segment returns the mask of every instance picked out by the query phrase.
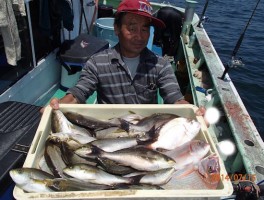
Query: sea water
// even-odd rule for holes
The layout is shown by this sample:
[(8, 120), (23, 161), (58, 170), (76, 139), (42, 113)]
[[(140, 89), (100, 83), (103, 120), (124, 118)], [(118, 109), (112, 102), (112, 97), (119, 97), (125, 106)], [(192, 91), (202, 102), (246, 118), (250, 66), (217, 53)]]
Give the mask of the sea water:
[[(228, 73), (236, 88), (244, 104), (259, 132), (264, 141), (264, 62), (263, 58), (264, 52), (264, 34), (263, 30), (264, 24), (263, 20), (264, 16), (263, 9), (264, 11), (264, 2), (261, 0), (248, 27), (241, 45), (236, 55), (237, 58), (241, 58), (245, 66), (243, 67), (230, 69)], [(224, 65), (230, 61), (234, 49), (239, 38), (247, 24), (257, 3), (257, 0), (247, 1), (249, 0), (210, 0), (205, 15), (209, 20), (203, 24), (218, 54)], [(198, 0), (195, 10), (199, 17), (201, 16), (206, 0)], [(178, 1), (170, 1), (175, 5), (181, 7), (185, 7), (185, 1), (176, 0)]]

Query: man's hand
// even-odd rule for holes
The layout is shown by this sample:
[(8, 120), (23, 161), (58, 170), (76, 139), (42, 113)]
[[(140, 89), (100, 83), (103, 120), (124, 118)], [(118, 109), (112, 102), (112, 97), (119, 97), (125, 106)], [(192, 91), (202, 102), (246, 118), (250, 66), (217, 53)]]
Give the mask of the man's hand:
[(206, 126), (209, 127), (210, 125), (210, 123), (206, 120), (205, 116), (206, 110), (204, 106), (201, 106), (201, 108), (200, 106), (196, 112), (197, 117), (198, 116), (202, 116), (204, 119)]
[(49, 105), (53, 108), (51, 109), (58, 110), (59, 108), (59, 104), (60, 100), (58, 98), (55, 98), (51, 99), (51, 100)]
[[(59, 104), (76, 104), (78, 103), (76, 98), (71, 94), (68, 94), (66, 95), (62, 98), (60, 99), (56, 98), (52, 98), (50, 101), (49, 105), (50, 105), (52, 109), (57, 110), (59, 109)], [(45, 108), (44, 106), (40, 111), (42, 113), (44, 112)]]
[[(49, 105), (53, 108), (52, 109), (58, 110), (56, 109), (59, 109), (59, 101), (61, 101), (57, 98), (53, 98), (53, 100), (52, 98)], [(46, 107), (45, 105), (42, 109), (41, 107), (40, 113), (42, 113), (43, 114)]]
[(196, 112), (196, 115), (199, 116), (204, 116), (206, 111), (205, 107), (201, 106), (201, 108), (200, 106)]

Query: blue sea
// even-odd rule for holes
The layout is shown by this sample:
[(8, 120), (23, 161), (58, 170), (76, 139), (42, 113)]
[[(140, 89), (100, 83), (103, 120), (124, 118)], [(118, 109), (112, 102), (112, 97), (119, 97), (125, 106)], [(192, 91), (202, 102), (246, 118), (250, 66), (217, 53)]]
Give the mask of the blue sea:
[[(264, 16), (263, 9), (264, 11), (264, 2), (260, 1), (253, 17), (247, 29), (241, 45), (236, 55), (237, 58), (242, 58), (244, 65), (244, 67), (230, 69), (228, 73), (236, 88), (245, 106), (260, 134), (264, 141), (264, 58), (263, 60), (264, 52), (264, 24), (263, 20)], [(204, 15), (210, 19), (203, 25), (223, 63), (226, 64), (231, 58), (232, 53), (240, 36), (244, 30), (253, 11), (257, 4), (257, 0), (209, 0), (208, 7)], [(206, 0), (199, 0), (197, 4), (195, 10), (199, 17), (201, 16)], [(185, 7), (185, 1), (178, 0), (173, 2), (176, 6)]]

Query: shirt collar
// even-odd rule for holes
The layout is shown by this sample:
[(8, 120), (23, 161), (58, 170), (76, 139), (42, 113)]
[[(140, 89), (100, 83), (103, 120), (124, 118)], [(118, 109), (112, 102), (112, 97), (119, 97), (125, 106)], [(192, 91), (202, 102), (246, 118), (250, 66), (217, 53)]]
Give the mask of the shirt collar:
[[(147, 62), (152, 61), (154, 62), (156, 58), (155, 54), (152, 52), (146, 47), (145, 48), (140, 54), (140, 63), (144, 63)], [(119, 52), (119, 46), (117, 43), (117, 45), (113, 47), (113, 54), (109, 56), (111, 61), (113, 59), (118, 59), (119, 63), (122, 65), (124, 64), (123, 59), (122, 61), (121, 54)]]

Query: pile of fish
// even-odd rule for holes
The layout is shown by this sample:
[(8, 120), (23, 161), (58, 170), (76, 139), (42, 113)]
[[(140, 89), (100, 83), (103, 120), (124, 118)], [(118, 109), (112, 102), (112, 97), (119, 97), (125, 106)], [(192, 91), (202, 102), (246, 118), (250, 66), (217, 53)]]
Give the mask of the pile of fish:
[(123, 116), (119, 116), (106, 121), (86, 116), (73, 112), (63, 112), (59, 110), (53, 110), (51, 117), (51, 132), (46, 139), (44, 153), (42, 157), (40, 156), (39, 166), (35, 168), (21, 168), (10, 170), (10, 175), (17, 186), (27, 192), (79, 191), (99, 190), (134, 189), (175, 189), (175, 186), (180, 185), (187, 189), (193, 189), (194, 184), (204, 185), (202, 189), (216, 189), (220, 180), (220, 175), (219, 158), (213, 154), (209, 155), (210, 145), (205, 141), (195, 139), (201, 127), (199, 122), (172, 114), (164, 113), (157, 113), (146, 117), (133, 113)]

